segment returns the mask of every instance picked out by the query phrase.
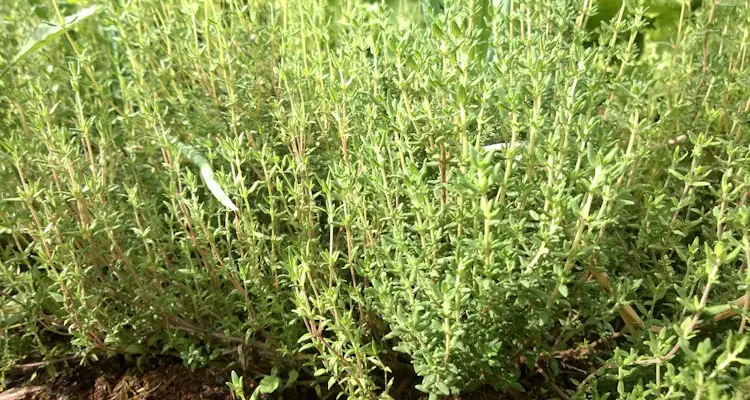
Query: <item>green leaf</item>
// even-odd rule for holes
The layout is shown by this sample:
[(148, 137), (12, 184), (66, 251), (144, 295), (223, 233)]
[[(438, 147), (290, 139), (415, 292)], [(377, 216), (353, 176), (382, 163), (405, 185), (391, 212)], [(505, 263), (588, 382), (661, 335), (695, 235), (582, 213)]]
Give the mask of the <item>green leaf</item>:
[(448, 386), (443, 382), (438, 382), (436, 383), (436, 387), (440, 392), (440, 394), (447, 395), (451, 394), (450, 393), (450, 390)]
[(244, 390), (243, 377), (238, 375), (234, 370), (231, 373), (231, 378), (232, 382), (227, 382), (226, 384), (241, 400), (245, 400)]
[(731, 305), (725, 304), (724, 305), (720, 305), (709, 307), (708, 306), (705, 310), (706, 312), (711, 315), (715, 315), (723, 312), (729, 309)]
[(260, 394), (269, 394), (274, 392), (278, 389), (280, 382), (279, 377), (274, 375), (270, 375), (264, 377), (259, 384), (251, 396), (251, 400), (259, 399)]
[(468, 99), (466, 91), (464, 87), (460, 85), (459, 85), (457, 89), (457, 93), (458, 99), (461, 103), (466, 103)]
[(14, 64), (23, 58), (44, 46), (70, 29), (76, 26), (89, 17), (94, 15), (104, 9), (100, 6), (91, 6), (64, 18), (64, 26), (60, 26), (56, 22), (44, 21), (38, 25), (25, 42), (12, 61)]
[(457, 37), (459, 37), (461, 34), (461, 30), (458, 25), (455, 21), (452, 21), (452, 23), (450, 25), (451, 30), (453, 35)]
[(588, 142), (587, 149), (587, 158), (588, 162), (591, 166), (595, 166), (596, 164), (596, 153), (592, 144)]
[(684, 180), (685, 178), (685, 176), (675, 170), (669, 167), (668, 172), (680, 180)]
[(566, 285), (560, 285), (559, 288), (559, 292), (563, 297), (567, 298), (568, 296), (568, 289)]
[(280, 383), (280, 379), (276, 376), (265, 376), (261, 381), (257, 389), (260, 393), (267, 394), (272, 393), (278, 389)]
[(502, 0), (502, 14), (507, 17), (510, 13), (510, 10), (511, 0)]
[(144, 351), (143, 347), (138, 344), (133, 343), (124, 348), (125, 353), (132, 354), (142, 354), (145, 352)]
[(444, 35), (443, 31), (437, 23), (433, 23), (432, 25), (432, 29), (433, 35), (439, 38), (442, 38)]
[(292, 386), (297, 380), (299, 376), (299, 372), (296, 370), (291, 370), (288, 375), (287, 386)]
[(209, 190), (221, 204), (233, 211), (239, 210), (216, 181), (213, 170), (208, 160), (198, 151), (190, 146), (178, 141), (176, 145), (180, 153), (198, 167), (202, 178)]

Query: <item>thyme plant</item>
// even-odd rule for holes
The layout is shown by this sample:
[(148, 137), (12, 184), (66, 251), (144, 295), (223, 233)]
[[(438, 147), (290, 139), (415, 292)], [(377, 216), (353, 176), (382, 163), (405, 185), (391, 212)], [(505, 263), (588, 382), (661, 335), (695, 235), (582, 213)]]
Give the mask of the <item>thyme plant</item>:
[[(245, 369), (247, 380), (272, 371), (274, 386), (304, 384), (352, 398), (398, 398), (405, 395), (400, 383), (412, 369), (419, 379), (405, 382), (434, 399), (489, 387), (526, 392), (538, 398), (743, 398), (750, 389), (748, 330), (750, 287), (750, 88), (750, 3), (741, 0), (671, 1), (538, 0), (395, 2), (276, 0), (89, 1), (35, 0), (16, 5), (1, 3), (0, 160), (0, 374), (28, 361), (48, 360), (51, 373), (59, 360), (91, 361), (113, 355), (176, 355), (193, 367), (228, 358)], [(243, 380), (235, 376), (230, 387), (242, 394)], [(535, 376), (547, 383), (541, 388), (530, 383)]]

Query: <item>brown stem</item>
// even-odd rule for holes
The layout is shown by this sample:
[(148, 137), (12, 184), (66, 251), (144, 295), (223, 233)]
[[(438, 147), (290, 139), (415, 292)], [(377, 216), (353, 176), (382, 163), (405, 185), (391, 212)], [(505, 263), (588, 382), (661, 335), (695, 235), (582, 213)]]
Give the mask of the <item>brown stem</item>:
[(39, 367), (43, 367), (52, 364), (67, 361), (76, 360), (81, 358), (81, 356), (69, 356), (60, 358), (24, 364), (17, 364), (12, 367), (13, 370), (16, 370), (21, 372), (25, 372)]

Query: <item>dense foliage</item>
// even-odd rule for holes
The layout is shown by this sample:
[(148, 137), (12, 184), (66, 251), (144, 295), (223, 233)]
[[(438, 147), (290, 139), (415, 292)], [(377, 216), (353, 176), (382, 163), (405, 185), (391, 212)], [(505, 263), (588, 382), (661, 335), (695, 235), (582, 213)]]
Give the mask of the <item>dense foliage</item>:
[[(416, 389), (434, 396), (468, 393), (485, 385), (531, 392), (538, 398), (743, 398), (750, 390), (747, 299), (750, 292), (750, 59), (750, 4), (742, 0), (636, 0), (617, 3), (582, 0), (487, 0), (399, 2), (272, 0), (125, 0), (100, 3), (31, 1), (1, 3), (0, 92), (0, 372), (27, 361), (75, 356), (83, 362), (116, 354), (173, 354), (194, 366), (234, 358), (248, 379), (268, 373), (267, 392), (301, 383), (355, 398), (398, 397), (393, 379), (417, 372)], [(546, 386), (523, 386), (529, 376), (543, 376)], [(229, 385), (242, 391), (238, 377)]]

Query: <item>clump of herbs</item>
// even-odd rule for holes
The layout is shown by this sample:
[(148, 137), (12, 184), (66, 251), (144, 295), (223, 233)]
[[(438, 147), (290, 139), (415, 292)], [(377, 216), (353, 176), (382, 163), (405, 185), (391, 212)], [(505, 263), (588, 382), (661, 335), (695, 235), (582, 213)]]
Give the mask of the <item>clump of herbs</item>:
[[(0, 5), (4, 35), (0, 36), (0, 149), (0, 372), (29, 361), (92, 360), (112, 355), (178, 355), (190, 366), (231, 357), (250, 373), (266, 373), (262, 394), (300, 383), (354, 398), (390, 398), (402, 395), (394, 384), (406, 359), (420, 378), (415, 387), (433, 398), (466, 393), (485, 385), (561, 398), (741, 398), (750, 384), (747, 325), (750, 290), (750, 159), (749, 4), (739, 1), (470, 0), (465, 2), (255, 1), (127, 1), (89, 5), (53, 0)], [(542, 375), (546, 388), (525, 387), (520, 375)], [(243, 379), (235, 375), (230, 387), (242, 396)]]

